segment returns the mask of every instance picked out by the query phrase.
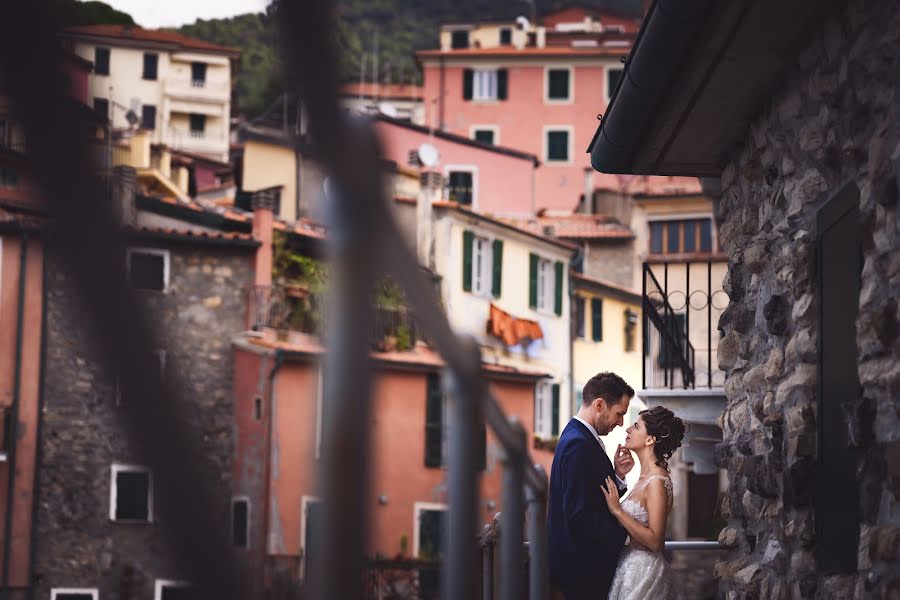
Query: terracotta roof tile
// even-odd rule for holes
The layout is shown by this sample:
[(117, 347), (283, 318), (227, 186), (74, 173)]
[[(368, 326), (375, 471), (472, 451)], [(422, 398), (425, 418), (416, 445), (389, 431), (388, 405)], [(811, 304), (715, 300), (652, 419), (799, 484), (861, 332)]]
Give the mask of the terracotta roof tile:
[(461, 58), (502, 57), (508, 58), (527, 57), (613, 57), (628, 56), (631, 47), (587, 47), (579, 48), (555, 46), (553, 47), (528, 47), (520, 49), (513, 47), (476, 48), (457, 49), (444, 51), (439, 49), (417, 51), (416, 56), (420, 58), (456, 57)]
[(227, 47), (179, 34), (174, 32), (158, 29), (145, 29), (137, 26), (109, 25), (87, 25), (70, 27), (65, 31), (72, 36), (93, 36), (141, 42), (171, 44), (183, 49), (205, 51), (226, 54), (236, 57), (240, 52), (236, 49)]
[(378, 98), (384, 98), (414, 100), (421, 100), (424, 95), (424, 86), (401, 84), (381, 84), (376, 88), (374, 83), (350, 83), (343, 85), (340, 89), (340, 96), (353, 96), (376, 97), (376, 91)]
[(126, 230), (136, 233), (144, 233), (171, 236), (186, 236), (199, 239), (216, 240), (227, 240), (253, 242), (254, 240), (252, 234), (246, 233), (232, 232), (212, 231), (188, 228), (172, 228), (140, 226), (138, 227), (127, 227)]
[(565, 239), (582, 240), (598, 239), (623, 240), (634, 239), (634, 234), (629, 228), (613, 218), (606, 215), (578, 214), (573, 213), (568, 215), (540, 216), (524, 219), (504, 219), (518, 227), (542, 235), (552, 236)]

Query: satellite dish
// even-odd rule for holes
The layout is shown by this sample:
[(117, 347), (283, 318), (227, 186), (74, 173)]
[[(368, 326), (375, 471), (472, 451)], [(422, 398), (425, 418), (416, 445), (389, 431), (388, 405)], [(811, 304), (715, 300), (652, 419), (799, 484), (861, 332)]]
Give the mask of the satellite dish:
[(526, 17), (522, 16), (518, 16), (515, 20), (518, 25), (524, 30), (526, 31), (530, 30), (530, 22)]
[(125, 116), (126, 119), (131, 126), (135, 126), (140, 120), (140, 119), (134, 110), (129, 109), (126, 113)]
[(382, 102), (378, 104), (378, 109), (380, 113), (385, 115), (391, 118), (397, 118), (398, 114), (397, 110), (393, 104), (386, 102)]
[(433, 167), (439, 162), (439, 153), (436, 147), (428, 143), (423, 143), (418, 149), (417, 154), (420, 161), (425, 167)]

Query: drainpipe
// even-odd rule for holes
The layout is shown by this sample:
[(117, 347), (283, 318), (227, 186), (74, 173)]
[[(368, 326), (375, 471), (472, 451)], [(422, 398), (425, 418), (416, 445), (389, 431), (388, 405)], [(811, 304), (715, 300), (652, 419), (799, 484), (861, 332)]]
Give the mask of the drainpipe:
[(569, 279), (569, 287), (568, 292), (570, 304), (569, 307), (570, 320), (569, 353), (569, 363), (568, 367), (570, 388), (569, 392), (569, 405), (570, 411), (574, 406), (574, 400), (576, 396), (576, 392), (574, 388), (574, 344), (576, 336), (576, 328), (575, 289), (572, 279), (572, 275), (579, 260), (579, 257), (583, 259), (581, 247), (580, 246), (570, 260)]
[(36, 430), (36, 437), (37, 443), (35, 464), (37, 464), (33, 493), (31, 528), (31, 538), (28, 585), (28, 600), (35, 600), (34, 571), (37, 554), (37, 528), (41, 478), (42, 471), (40, 467), (43, 463), (43, 448), (41, 443), (43, 427), (43, 417), (45, 394), (45, 371), (47, 346), (46, 321), (47, 299), (47, 256), (45, 251), (42, 256), (43, 261), (42, 268), (42, 284), (41, 327), (38, 404)]
[(16, 453), (18, 442), (18, 412), (20, 397), (23, 328), (26, 274), (26, 265), (28, 234), (24, 232), (21, 234), (20, 249), (20, 260), (15, 357), (15, 366), (13, 388), (13, 399), (11, 407), (8, 430), (6, 434), (9, 445), (8, 464), (9, 474), (7, 480), (7, 487), (4, 530), (2, 576), (0, 580), (0, 588), (3, 600), (7, 600), (9, 596), (9, 589), (8, 585), (12, 531), (13, 508), (16, 474)]
[[(273, 367), (268, 376), (268, 388), (266, 412), (265, 418), (266, 428), (265, 433), (266, 437), (265, 474), (263, 500), (264, 504), (263, 509), (264, 520), (263, 529), (264, 534), (262, 559), (264, 563), (269, 553), (270, 527), (271, 521), (270, 506), (272, 439), (273, 425), (274, 383), (276, 374), (283, 365), (285, 358), (285, 351), (276, 348)], [(263, 573), (266, 568), (263, 563)]]
[(446, 128), (445, 117), (445, 86), (446, 70), (444, 57), (440, 57), (440, 79), (439, 102), (439, 130), (443, 132)]

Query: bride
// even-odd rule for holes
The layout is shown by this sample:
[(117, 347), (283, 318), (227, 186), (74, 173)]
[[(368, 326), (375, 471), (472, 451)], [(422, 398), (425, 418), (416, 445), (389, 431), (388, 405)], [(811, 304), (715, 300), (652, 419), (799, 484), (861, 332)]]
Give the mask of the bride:
[(616, 484), (608, 478), (603, 491), (610, 511), (628, 533), (629, 541), (621, 555), (608, 598), (610, 600), (670, 600), (678, 597), (672, 572), (662, 555), (667, 518), (672, 506), (673, 492), (667, 461), (681, 444), (685, 431), (685, 424), (669, 410), (660, 405), (641, 412), (636, 422), (626, 430), (625, 448), (636, 453), (641, 469), (641, 475), (628, 497), (620, 502)]

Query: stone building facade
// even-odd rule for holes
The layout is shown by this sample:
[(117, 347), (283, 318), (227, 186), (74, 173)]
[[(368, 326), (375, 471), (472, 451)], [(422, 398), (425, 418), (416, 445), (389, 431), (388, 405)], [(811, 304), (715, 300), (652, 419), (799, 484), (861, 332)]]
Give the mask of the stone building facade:
[[(46, 266), (46, 349), (43, 384), (45, 400), (40, 444), (41, 464), (37, 514), (36, 557), (34, 589), (38, 598), (50, 598), (53, 588), (97, 590), (100, 598), (144, 599), (158, 598), (160, 581), (181, 582), (184, 578), (177, 565), (171, 564), (156, 513), (146, 522), (123, 522), (112, 519), (111, 492), (115, 478), (112, 466), (136, 464), (116, 414), (119, 398), (115, 377), (104, 370), (98, 360), (72, 289), (72, 277), (51, 259)], [(231, 463), (234, 444), (233, 386), (231, 337), (245, 328), (248, 292), (253, 283), (253, 260), (256, 244), (248, 235), (151, 235), (144, 232), (142, 239), (134, 239), (131, 246), (158, 252), (165, 257), (166, 290), (138, 290), (160, 333), (160, 366), (167, 381), (177, 379), (189, 404), (183, 412), (198, 435), (197, 442), (219, 488), (224, 528), (231, 501)], [(150, 498), (161, 493), (150, 485)]]
[[(898, 191), (900, 164), (900, 3), (853, 0), (818, 26), (786, 79), (748, 131), (745, 143), (722, 173), (721, 240), (730, 262), (724, 285), (731, 303), (720, 321), (719, 367), (727, 372), (727, 407), (720, 420), (725, 440), (717, 449), (717, 463), (730, 472), (730, 488), (721, 509), (729, 521), (719, 540), (730, 552), (717, 566), (720, 594), (724, 598), (900, 598), (900, 412), (900, 337), (900, 251)], [(844, 444), (838, 451), (852, 457), (852, 476), (842, 481), (851, 491), (843, 512), (857, 512), (858, 548), (850, 569), (823, 568), (821, 555), (835, 550), (816, 528), (826, 526), (829, 497), (821, 489), (822, 476), (831, 477), (827, 446), (834, 442), (832, 432), (821, 432), (829, 390), (821, 385), (823, 336), (832, 336), (841, 323), (821, 319), (823, 304), (835, 296), (819, 294), (834, 257), (817, 264), (817, 252), (824, 252), (821, 210), (847, 190), (857, 190), (861, 247), (861, 276), (855, 337), (860, 394), (849, 393), (842, 401)]]

